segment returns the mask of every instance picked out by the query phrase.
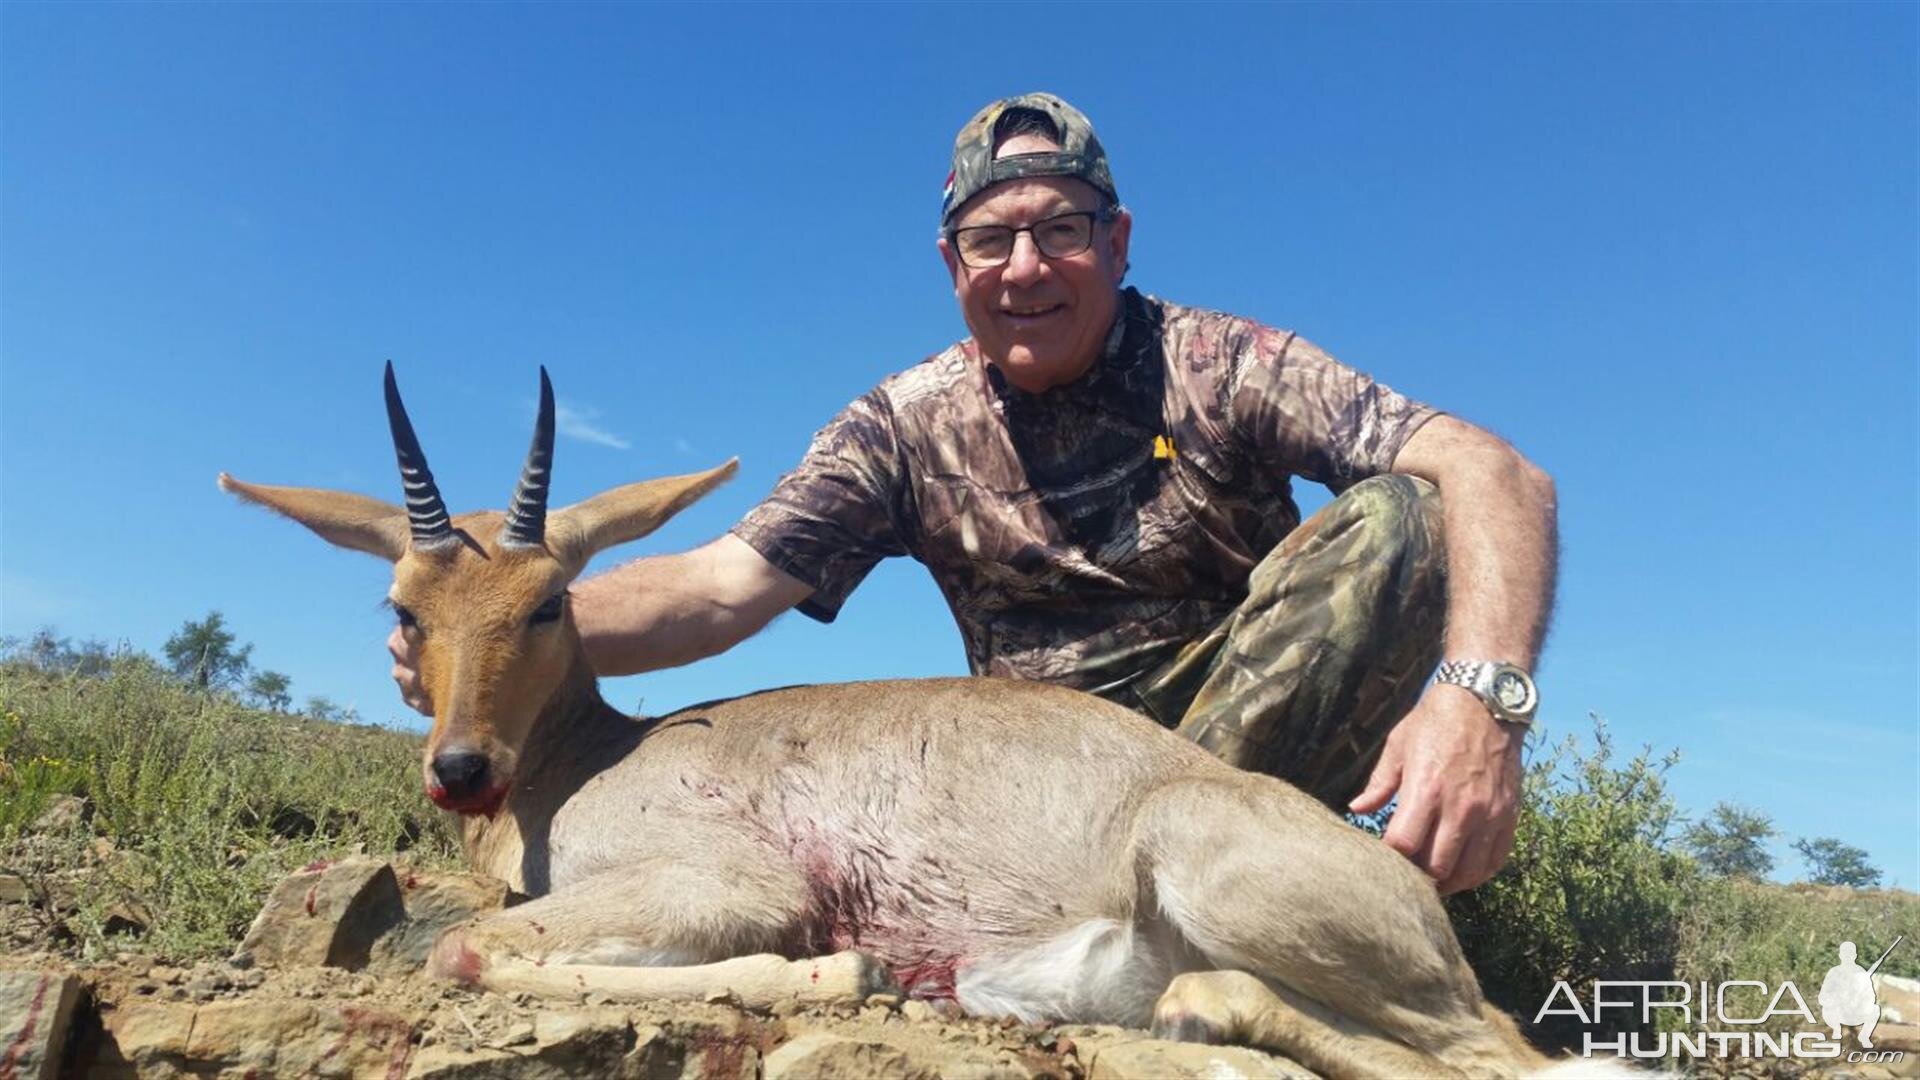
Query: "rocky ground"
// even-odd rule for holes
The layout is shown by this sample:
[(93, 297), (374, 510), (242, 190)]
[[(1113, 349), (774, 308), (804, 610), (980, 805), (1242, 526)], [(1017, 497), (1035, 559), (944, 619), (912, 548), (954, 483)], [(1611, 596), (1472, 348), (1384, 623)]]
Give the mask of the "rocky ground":
[(1158, 1041), (1143, 1031), (1084, 1025), (1042, 1027), (964, 1019), (886, 993), (838, 1006), (808, 1006), (790, 999), (751, 1009), (721, 991), (701, 1001), (619, 1004), (590, 993), (568, 1001), (472, 992), (422, 976), (419, 965), (439, 929), (507, 899), (498, 883), (463, 874), (428, 874), (365, 857), (311, 866), (276, 889), (239, 952), (227, 961), (177, 969), (126, 953), (107, 963), (81, 964), (53, 951), (0, 958), (0, 1080), (21, 1076), (274, 1076), (763, 1078), (840, 1077), (1280, 1078), (1313, 1075), (1289, 1061), (1250, 1050)]
[[(275, 971), (209, 965), (181, 970), (131, 963), (70, 972), (17, 971), (5, 978), (31, 996), (40, 983), (64, 983), (88, 999), (70, 1019), (64, 1070), (43, 1075), (102, 1076), (264, 1076), (775, 1078), (816, 1077), (1281, 1077), (1309, 1075), (1285, 1062), (1253, 1051), (1158, 1042), (1140, 1032), (1085, 1026), (1040, 1029), (943, 1018), (919, 1004), (877, 995), (858, 1007), (750, 1012), (725, 1001), (616, 1005), (589, 1000), (563, 1002), (470, 993), (412, 976), (378, 977), (326, 967)], [(0, 1064), (0, 1075), (36, 1075), (24, 1055)], [(57, 987), (47, 988), (41, 1014), (51, 1033)]]
[[(54, 949), (32, 949), (31, 899), (0, 878), (0, 931), (25, 948), (0, 957), (0, 1080), (18, 1077), (334, 1076), (471, 1078), (614, 1077), (796, 1080), (803, 1077), (954, 1078), (1307, 1078), (1313, 1074), (1283, 1058), (1241, 1048), (1164, 1042), (1138, 1030), (1086, 1025), (1040, 1027), (967, 1019), (888, 993), (826, 1006), (789, 998), (750, 1001), (719, 989), (696, 1001), (621, 1003), (591, 992), (564, 999), (473, 992), (422, 975), (430, 945), (446, 927), (511, 902), (503, 884), (471, 874), (423, 871), (374, 857), (317, 862), (290, 876), (273, 892), (238, 951), (227, 960), (174, 968), (130, 952), (90, 965)], [(1769, 1068), (1770, 1076), (1920, 1077), (1920, 983), (1883, 979), (1880, 1047), (1905, 1047), (1911, 1059), (1900, 1063)], [(1704, 1075), (1753, 1075), (1742, 1063), (1711, 1063)]]

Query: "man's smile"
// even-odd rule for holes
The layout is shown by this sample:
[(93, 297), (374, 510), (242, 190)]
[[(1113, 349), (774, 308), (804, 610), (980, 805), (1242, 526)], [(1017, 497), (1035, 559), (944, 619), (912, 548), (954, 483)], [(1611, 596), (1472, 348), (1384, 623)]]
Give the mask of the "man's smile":
[(1033, 325), (1053, 315), (1065, 311), (1065, 305), (1057, 302), (1050, 303), (1033, 303), (1003, 306), (1000, 310), (1001, 317), (1016, 327), (1021, 327)]

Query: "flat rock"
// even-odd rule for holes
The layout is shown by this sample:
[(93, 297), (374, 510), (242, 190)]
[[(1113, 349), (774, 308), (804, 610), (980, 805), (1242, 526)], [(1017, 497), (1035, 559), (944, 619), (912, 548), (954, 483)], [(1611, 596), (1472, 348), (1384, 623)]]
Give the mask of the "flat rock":
[(1147, 1039), (1082, 1044), (1081, 1057), (1087, 1064), (1087, 1080), (1315, 1080), (1316, 1075), (1291, 1061), (1247, 1048)]
[(405, 902), (391, 865), (381, 860), (362, 855), (339, 860), (317, 862), (283, 879), (273, 890), (240, 947), (239, 956), (267, 967), (330, 966), (358, 970), (367, 966), (375, 943), (406, 920)]
[(1035, 1080), (1069, 1075), (1065, 1063), (1049, 1055), (1012, 1048), (962, 1044), (902, 1032), (876, 1037), (868, 1031), (856, 1035), (825, 1031), (805, 1032), (771, 1051), (765, 1059), (761, 1076), (766, 1080), (830, 1080), (843, 1077), (877, 1078), (881, 1080)]
[(59, 1076), (70, 1024), (81, 997), (81, 981), (63, 974), (31, 970), (0, 971), (0, 1045), (5, 1048), (0, 1060), (0, 1077), (45, 1080)]
[(1883, 1022), (1910, 1024), (1920, 1024), (1920, 981), (1896, 976), (1877, 973), (1873, 976), (1876, 999), (1880, 1007)]
[(142, 1003), (116, 1008), (102, 1017), (104, 1030), (83, 1070), (89, 1076), (149, 1076), (184, 1072), (198, 1075), (224, 1072), (335, 1077), (400, 1074), (412, 1053), (413, 1024), (405, 1018), (378, 1010), (318, 1002), (280, 1001), (270, 1009), (241, 999), (204, 1004)]
[(931, 1080), (941, 1074), (930, 1065), (917, 1062), (904, 1050), (890, 1045), (823, 1033), (814, 1033), (794, 1039), (776, 1049), (766, 1057), (762, 1074), (765, 1080), (830, 1080), (841, 1077), (863, 1077), (872, 1080)]
[(585, 1076), (652, 1075), (628, 1071), (627, 1060), (637, 1039), (622, 1009), (556, 1011), (537, 1013), (528, 1028), (528, 1039), (512, 1046), (463, 1047), (440, 1042), (417, 1051), (406, 1074), (410, 1078), (441, 1080), (507, 1080), (524, 1077), (537, 1079)]
[[(1882, 1020), (1874, 1029), (1872, 1039), (1875, 1050), (1892, 1051), (1904, 1051), (1906, 1055), (1920, 1063), (1920, 1024), (1908, 1023), (1892, 1023)], [(1857, 1031), (1850, 1030), (1847, 1035), (1851, 1039), (1857, 1035)]]

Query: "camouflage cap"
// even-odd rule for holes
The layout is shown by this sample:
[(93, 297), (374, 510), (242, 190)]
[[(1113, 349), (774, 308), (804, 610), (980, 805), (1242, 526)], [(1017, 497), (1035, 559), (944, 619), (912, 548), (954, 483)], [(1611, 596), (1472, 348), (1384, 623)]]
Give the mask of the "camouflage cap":
[[(961, 128), (955, 142), (951, 169), (945, 185), (941, 221), (944, 227), (961, 206), (988, 187), (1004, 181), (1031, 176), (1068, 176), (1084, 180), (1113, 201), (1118, 201), (1105, 152), (1086, 115), (1057, 96), (1046, 93), (1030, 93), (997, 100), (981, 110)], [(997, 126), (1002, 116), (1012, 110), (1030, 110), (1048, 117), (1060, 134), (1060, 151), (1012, 155), (997, 160), (993, 157)]]

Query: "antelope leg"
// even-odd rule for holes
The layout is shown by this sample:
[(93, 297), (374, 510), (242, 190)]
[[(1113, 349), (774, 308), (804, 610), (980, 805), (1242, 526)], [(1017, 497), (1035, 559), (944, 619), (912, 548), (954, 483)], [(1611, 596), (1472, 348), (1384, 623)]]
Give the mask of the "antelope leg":
[(488, 966), (476, 980), (485, 989), (500, 992), (527, 992), (546, 997), (572, 997), (597, 992), (614, 1001), (629, 1002), (657, 999), (698, 1001), (723, 992), (746, 1008), (764, 1009), (789, 998), (807, 1006), (858, 1003), (871, 994), (899, 990), (889, 970), (865, 953), (845, 951), (822, 957), (791, 961), (774, 954), (751, 955), (707, 964), (673, 967), (632, 967), (592, 964), (536, 964), (509, 959)]

